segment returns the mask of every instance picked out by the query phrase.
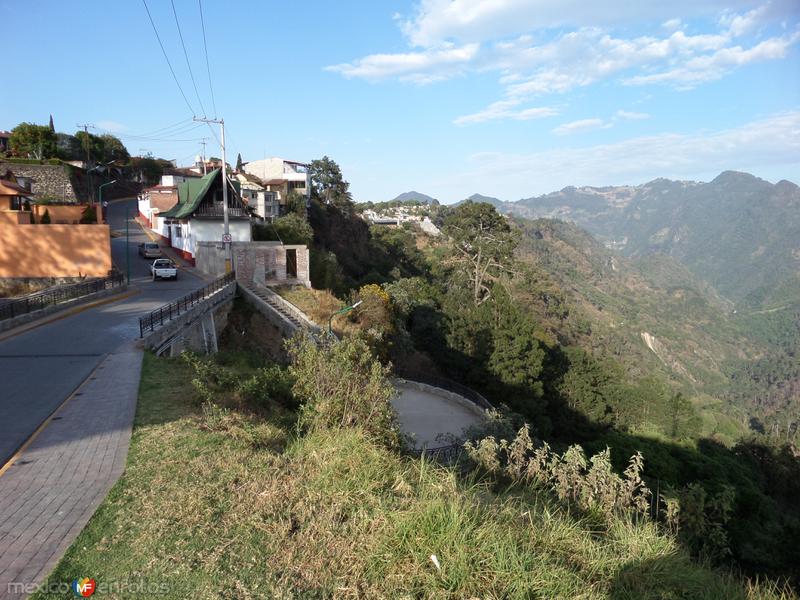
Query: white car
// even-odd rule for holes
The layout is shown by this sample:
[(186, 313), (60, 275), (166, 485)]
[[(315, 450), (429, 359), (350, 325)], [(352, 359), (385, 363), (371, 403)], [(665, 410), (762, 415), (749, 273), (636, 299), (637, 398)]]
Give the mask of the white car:
[(171, 260), (167, 259), (156, 259), (151, 266), (151, 271), (153, 282), (157, 279), (177, 279), (177, 268)]

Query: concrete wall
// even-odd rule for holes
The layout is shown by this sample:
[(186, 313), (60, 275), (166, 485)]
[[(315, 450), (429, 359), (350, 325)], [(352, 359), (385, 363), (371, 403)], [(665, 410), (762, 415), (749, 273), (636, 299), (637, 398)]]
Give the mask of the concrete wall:
[(105, 277), (111, 269), (110, 234), (108, 226), (95, 224), (79, 225), (12, 225), (0, 224), (0, 278), (38, 278), (87, 276), (94, 277)]
[(143, 343), (145, 348), (157, 351), (167, 351), (169, 355), (176, 355), (185, 349), (200, 352), (216, 352), (217, 337), (225, 326), (237, 287), (234, 281), (228, 286), (202, 302), (151, 332), (144, 333)]
[[(310, 288), (309, 253), (306, 245), (284, 245), (279, 242), (232, 242), (233, 266), (239, 280), (260, 285), (290, 281), (296, 281)], [(216, 277), (225, 273), (225, 252), (223, 243), (199, 242), (197, 246), (196, 266), (205, 273)], [(287, 278), (286, 265), (287, 250), (294, 250), (297, 257), (297, 278)]]
[(32, 210), (35, 215), (36, 222), (40, 223), (41, 219), (47, 210), (52, 224), (78, 224), (87, 205), (32, 205)]

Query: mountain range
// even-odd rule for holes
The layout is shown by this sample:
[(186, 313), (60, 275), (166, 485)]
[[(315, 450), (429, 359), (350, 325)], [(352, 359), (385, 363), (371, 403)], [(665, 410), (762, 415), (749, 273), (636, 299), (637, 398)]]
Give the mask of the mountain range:
[(502, 212), (529, 218), (553, 218), (575, 223), (588, 231), (607, 247), (634, 259), (662, 253), (673, 258), (739, 308), (770, 308), (800, 297), (800, 187), (786, 180), (773, 184), (746, 173), (726, 171), (708, 183), (659, 179), (637, 186), (567, 187), (557, 192), (510, 202), (476, 194), (468, 199), (490, 203)]

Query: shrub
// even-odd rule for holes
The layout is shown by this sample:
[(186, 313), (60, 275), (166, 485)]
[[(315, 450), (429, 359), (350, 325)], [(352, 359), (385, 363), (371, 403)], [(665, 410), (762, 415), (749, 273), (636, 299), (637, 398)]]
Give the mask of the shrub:
[(83, 211), (79, 222), (82, 224), (91, 224), (97, 222), (97, 216), (95, 207), (93, 205), (89, 205)]
[(503, 475), (516, 482), (527, 483), (553, 491), (561, 501), (576, 505), (581, 510), (600, 513), (609, 520), (613, 515), (627, 513), (646, 514), (650, 504), (651, 493), (640, 477), (644, 467), (641, 453), (635, 454), (621, 477), (613, 471), (609, 448), (587, 459), (583, 450), (579, 445), (570, 446), (563, 454), (553, 452), (546, 442), (536, 448), (527, 425), (522, 427), (511, 442), (504, 439), (498, 442), (492, 436), (475, 443), (468, 442), (465, 446), (470, 457), (480, 466), (491, 473)]
[(366, 341), (360, 336), (348, 337), (327, 347), (319, 347), (307, 336), (298, 336), (287, 344), (293, 362), (289, 369), (295, 381), (293, 388), (295, 396), (302, 402), (300, 425), (307, 430), (359, 427), (373, 438), (391, 447), (398, 447), (400, 438), (395, 422), (395, 415), (390, 401), (396, 391), (389, 380), (390, 367), (384, 367), (371, 351)]
[(237, 383), (237, 391), (241, 399), (256, 407), (265, 408), (270, 401), (276, 401), (287, 407), (293, 407), (295, 403), (292, 388), (293, 382), (287, 370), (276, 365), (272, 365), (258, 369), (254, 375)]
[(49, 211), (49, 209), (45, 209), (45, 211), (40, 220), (40, 224), (49, 224), (51, 223), (51, 219)]

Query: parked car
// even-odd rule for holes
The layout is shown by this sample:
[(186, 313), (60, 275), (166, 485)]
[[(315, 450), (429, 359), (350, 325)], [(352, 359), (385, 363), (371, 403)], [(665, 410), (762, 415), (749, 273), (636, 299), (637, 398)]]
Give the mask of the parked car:
[(145, 258), (160, 258), (162, 255), (160, 248), (157, 243), (151, 242), (146, 242), (144, 243), (140, 243), (138, 247), (138, 251), (139, 255)]
[(151, 266), (151, 271), (153, 282), (157, 279), (177, 279), (177, 268), (171, 260), (167, 259), (156, 259)]

